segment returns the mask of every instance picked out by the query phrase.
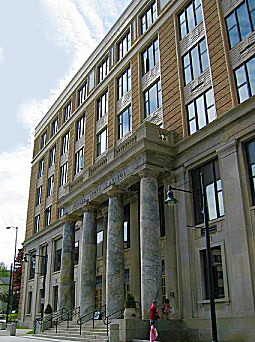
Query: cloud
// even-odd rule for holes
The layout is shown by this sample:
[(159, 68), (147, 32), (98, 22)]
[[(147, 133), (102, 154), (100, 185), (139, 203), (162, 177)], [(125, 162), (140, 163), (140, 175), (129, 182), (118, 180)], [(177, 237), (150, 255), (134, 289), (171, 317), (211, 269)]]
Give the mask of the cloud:
[(1, 202), (0, 211), (1, 225), (0, 229), (1, 235), (1, 241), (6, 242), (1, 245), (1, 261), (3, 261), (10, 266), (10, 263), (13, 262), (14, 248), (15, 230), (5, 230), (6, 226), (19, 226), (18, 247), (21, 248), (21, 243), (24, 239), (26, 220), (29, 187), (30, 167), (30, 163), (32, 156), (32, 152), (30, 148), (21, 147), (14, 151), (9, 153), (6, 152), (0, 153), (0, 204)]

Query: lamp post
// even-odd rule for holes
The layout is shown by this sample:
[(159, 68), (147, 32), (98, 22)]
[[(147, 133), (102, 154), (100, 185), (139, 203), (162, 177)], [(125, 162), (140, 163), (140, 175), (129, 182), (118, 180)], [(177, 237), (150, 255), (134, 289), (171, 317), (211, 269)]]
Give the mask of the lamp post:
[(26, 253), (22, 261), (28, 263), (28, 257), (32, 258), (39, 257), (43, 258), (44, 262), (43, 273), (38, 273), (41, 275), (43, 275), (43, 286), (42, 291), (41, 304), (40, 302), (41, 308), (41, 318), (43, 318), (44, 309), (45, 299), (45, 289), (46, 279), (47, 267), (48, 255), (34, 254)]
[[(206, 190), (204, 180), (204, 175), (201, 171), (200, 176), (201, 192), (202, 198), (203, 214), (205, 231), (206, 247), (206, 255), (207, 273), (209, 289), (210, 306), (212, 337), (213, 338), (212, 342), (218, 342), (217, 331), (216, 315), (215, 304), (215, 298), (213, 278), (213, 273), (211, 255), (210, 230), (209, 232), (209, 221), (208, 208), (206, 194)], [(164, 204), (173, 205), (179, 202), (174, 197), (173, 190), (180, 191), (188, 193), (193, 193), (191, 191), (175, 188), (168, 186), (167, 197)]]
[(8, 318), (10, 307), (12, 308), (12, 274), (15, 269), (16, 254), (17, 244), (18, 227), (10, 226), (6, 227), (8, 230), (13, 228), (16, 229), (15, 243), (15, 247), (14, 256), (13, 264), (11, 264), (10, 276), (9, 285), (8, 297), (7, 310), (6, 319), (6, 323), (8, 323)]

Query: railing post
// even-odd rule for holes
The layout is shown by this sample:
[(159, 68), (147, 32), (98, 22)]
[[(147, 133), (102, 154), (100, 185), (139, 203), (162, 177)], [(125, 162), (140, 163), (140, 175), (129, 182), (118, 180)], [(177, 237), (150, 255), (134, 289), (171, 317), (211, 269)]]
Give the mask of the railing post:
[(80, 321), (80, 336), (81, 334), (81, 319)]
[(107, 337), (108, 335), (108, 315), (107, 317)]

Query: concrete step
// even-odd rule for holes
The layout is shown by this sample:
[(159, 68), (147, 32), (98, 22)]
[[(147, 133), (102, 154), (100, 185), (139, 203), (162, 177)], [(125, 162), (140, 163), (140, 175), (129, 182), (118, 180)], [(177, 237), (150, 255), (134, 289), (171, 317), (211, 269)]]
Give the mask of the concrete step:
[(96, 338), (92, 338), (91, 336), (87, 337), (83, 336), (70, 336), (59, 334), (55, 335), (47, 334), (39, 334), (39, 336), (37, 335), (35, 336), (46, 338), (46, 339), (48, 338), (52, 340), (61, 341), (75, 341), (92, 342), (90, 341), (97, 342), (108, 341), (108, 339), (106, 338), (102, 339)]
[[(85, 335), (93, 337), (93, 338), (98, 336), (99, 338), (107, 336), (108, 335), (104, 332), (92, 332), (82, 331), (82, 336), (86, 336)], [(80, 336), (80, 335), (79, 331), (66, 331), (60, 330), (62, 331), (58, 331), (57, 335), (63, 335), (76, 336)], [(46, 331), (42, 333), (39, 334), (56, 335), (56, 332), (54, 331)]]

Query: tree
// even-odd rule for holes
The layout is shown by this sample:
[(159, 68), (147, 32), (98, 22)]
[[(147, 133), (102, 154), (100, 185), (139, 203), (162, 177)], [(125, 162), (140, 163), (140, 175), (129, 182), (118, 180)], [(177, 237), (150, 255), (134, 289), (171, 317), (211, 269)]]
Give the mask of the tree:
[(9, 270), (8, 272), (7, 267), (4, 262), (0, 262), (0, 276), (3, 277), (9, 277)]

